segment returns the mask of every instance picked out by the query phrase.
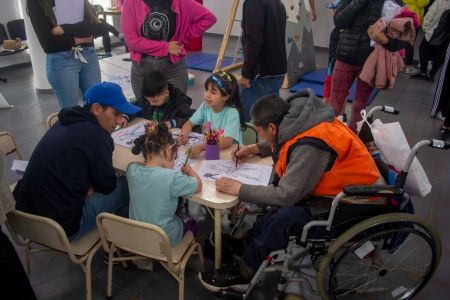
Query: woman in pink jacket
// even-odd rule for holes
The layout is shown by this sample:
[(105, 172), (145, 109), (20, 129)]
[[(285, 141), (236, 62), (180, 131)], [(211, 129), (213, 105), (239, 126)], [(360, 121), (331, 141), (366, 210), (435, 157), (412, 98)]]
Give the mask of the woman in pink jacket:
[(131, 82), (134, 93), (138, 100), (142, 102), (143, 80), (144, 76), (152, 71), (159, 71), (165, 74), (171, 84), (184, 93), (187, 92), (188, 75), (185, 60), (186, 51), (183, 46), (193, 38), (199, 36), (216, 22), (216, 17), (207, 9), (193, 0), (126, 0), (123, 5), (122, 16), (122, 30), (129, 50), (132, 62), (131, 77)]

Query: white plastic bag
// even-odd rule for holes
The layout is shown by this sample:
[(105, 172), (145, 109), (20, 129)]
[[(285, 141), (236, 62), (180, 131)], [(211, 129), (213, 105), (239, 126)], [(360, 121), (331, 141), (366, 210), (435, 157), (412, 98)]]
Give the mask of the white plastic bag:
[[(371, 124), (371, 129), (374, 140), (380, 151), (383, 159), (387, 164), (392, 166), (399, 171), (401, 171), (411, 150), (404, 133), (399, 122), (389, 123), (384, 124), (378, 119)], [(415, 158), (409, 170), (404, 188), (407, 193), (412, 196), (419, 196), (424, 197), (430, 193), (432, 187), (424, 170), (417, 158)]]

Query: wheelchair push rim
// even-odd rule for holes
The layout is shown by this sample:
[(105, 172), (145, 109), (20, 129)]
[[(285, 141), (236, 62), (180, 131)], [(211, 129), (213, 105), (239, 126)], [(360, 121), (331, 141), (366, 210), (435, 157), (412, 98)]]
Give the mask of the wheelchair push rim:
[(360, 223), (349, 229), (331, 244), (326, 255), (321, 259), (317, 278), (317, 282), (320, 295), (324, 299), (410, 299), (422, 289), (430, 279), (439, 263), (441, 254), (441, 243), (438, 234), (428, 223), (413, 215), (398, 213), (377, 216)]

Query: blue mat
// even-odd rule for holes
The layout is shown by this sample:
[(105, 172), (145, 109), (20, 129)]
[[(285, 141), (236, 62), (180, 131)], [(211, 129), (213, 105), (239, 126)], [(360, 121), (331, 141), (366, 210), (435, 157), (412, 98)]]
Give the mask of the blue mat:
[[(204, 71), (212, 72), (216, 66), (217, 58), (216, 59), (209, 61), (208, 61), (192, 66), (191, 69), (199, 70)], [(222, 61), (222, 67), (225, 67), (230, 65), (233, 64), (233, 60), (235, 60), (231, 57), (224, 57)], [(236, 62), (242, 61), (243, 60), (238, 58)]]
[[(186, 64), (187, 68), (198, 70), (211, 72), (214, 70), (217, 60), (217, 54), (199, 52), (197, 53), (189, 54), (186, 58)], [(232, 64), (234, 59), (231, 57), (224, 57), (222, 63), (222, 67), (224, 67)], [(237, 61), (242, 61), (244, 58), (237, 58)]]
[(315, 70), (303, 75), (300, 79), (300, 81), (304, 81), (316, 83), (324, 83), (327, 73), (327, 69), (319, 69)]
[(186, 56), (186, 64), (187, 68), (191, 68), (196, 65), (201, 64), (208, 61), (216, 61), (217, 59), (217, 55), (215, 54), (199, 52), (195, 53), (193, 53)]
[[(323, 97), (323, 91), (324, 85), (320, 83), (302, 81), (291, 87), (290, 92), (295, 93), (303, 89), (308, 88), (312, 89), (316, 95), (316, 96), (321, 97)], [(356, 85), (354, 82), (350, 90), (350, 94), (348, 98), (348, 102), (352, 102), (354, 98), (356, 89)], [(371, 94), (369, 98), (369, 104), (371, 103), (379, 91), (380, 90), (374, 89)]]

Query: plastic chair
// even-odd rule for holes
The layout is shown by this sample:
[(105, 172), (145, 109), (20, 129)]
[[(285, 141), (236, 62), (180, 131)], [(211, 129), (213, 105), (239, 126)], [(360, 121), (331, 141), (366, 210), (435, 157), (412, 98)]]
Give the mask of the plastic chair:
[(10, 38), (13, 39), (19, 38), (22, 40), (27, 40), (26, 35), (24, 21), (23, 19), (18, 19), (16, 20), (8, 21), (7, 26)]
[[(169, 239), (167, 235), (160, 227), (146, 223), (128, 219), (107, 213), (102, 213), (97, 216), (97, 226), (103, 246), (104, 250), (109, 253), (108, 267), (107, 294), (108, 299), (112, 297), (112, 273), (113, 263), (117, 261), (122, 261), (144, 259), (151, 259), (156, 260), (179, 282), (179, 299), (184, 300), (184, 274), (186, 265), (192, 254), (197, 254), (199, 257), (202, 271), (204, 271), (204, 258), (200, 244), (196, 242), (191, 232), (186, 233), (181, 242), (174, 247), (170, 246)], [(114, 257), (114, 252), (118, 251), (123, 250), (135, 254), (135, 256), (118, 257)]]
[[(80, 266), (86, 274), (86, 300), (92, 300), (91, 275), (91, 264), (94, 255), (101, 245), (97, 230), (94, 230), (88, 233), (80, 239), (71, 243), (62, 227), (58, 223), (51, 219), (16, 210), (11, 212), (7, 216), (7, 220), (6, 224), (15, 242), (25, 248), (25, 271), (30, 277), (30, 253), (48, 250), (55, 250), (67, 254), (71, 262)], [(47, 248), (41, 249), (31, 249), (31, 243), (39, 244)]]
[(47, 127), (47, 128), (51, 128), (58, 120), (58, 118), (59, 112), (55, 112), (57, 113), (54, 113), (48, 116), (46, 121)]
[(249, 145), (258, 143), (258, 135), (256, 129), (254, 125), (249, 123), (246, 123), (247, 127), (242, 133), (243, 140), (243, 144), (245, 145)]

